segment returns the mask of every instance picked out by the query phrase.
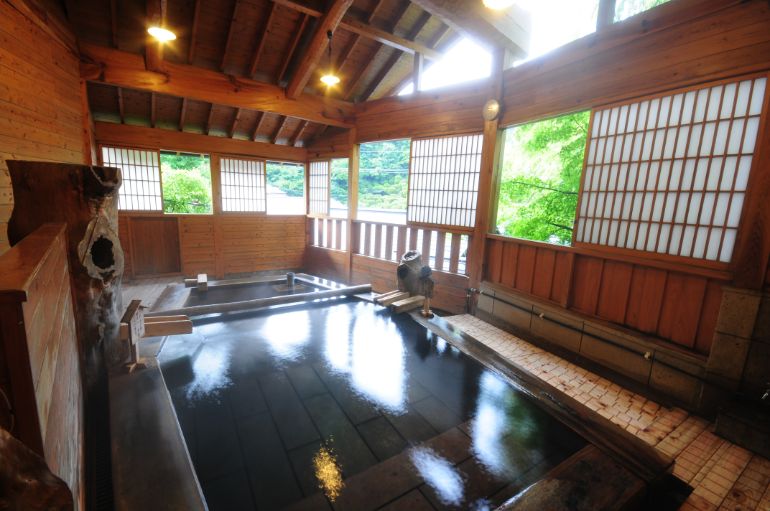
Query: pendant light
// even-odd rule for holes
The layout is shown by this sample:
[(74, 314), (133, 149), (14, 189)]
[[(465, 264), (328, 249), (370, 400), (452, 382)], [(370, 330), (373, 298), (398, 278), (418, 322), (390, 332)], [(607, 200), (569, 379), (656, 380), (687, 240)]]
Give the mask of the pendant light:
[(328, 43), (328, 49), (329, 65), (328, 70), (320, 79), (327, 87), (331, 87), (338, 84), (340, 82), (340, 78), (334, 73), (332, 62), (332, 30), (327, 31)]

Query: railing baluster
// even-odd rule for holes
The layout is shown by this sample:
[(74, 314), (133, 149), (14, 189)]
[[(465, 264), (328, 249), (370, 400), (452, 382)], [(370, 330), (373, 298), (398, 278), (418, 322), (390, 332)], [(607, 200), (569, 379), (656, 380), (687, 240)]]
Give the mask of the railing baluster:
[(338, 250), (343, 250), (342, 245), (342, 230), (344, 229), (343, 220), (337, 218), (335, 221), (335, 230), (336, 228), (334, 248)]
[(416, 250), (417, 246), (417, 240), (418, 228), (408, 227), (407, 228), (409, 232), (409, 250)]
[(431, 243), (433, 231), (426, 229), (422, 229), (423, 235), (421, 253), (424, 264), (427, 264), (433, 267), (433, 265), (430, 265), (430, 255)]
[(323, 241), (322, 232), (322, 223), (320, 219), (316, 218), (315, 221), (315, 245), (319, 247), (322, 247), (322, 239)]
[(398, 263), (406, 250), (406, 242), (407, 226), (397, 226), (398, 232), (397, 244), (396, 255), (396, 260)]
[(393, 245), (393, 233), (394, 225), (385, 225), (384, 228), (386, 229), (385, 244), (385, 252), (382, 257), (387, 260), (392, 261), (393, 259), (392, 251)]
[(457, 233), (451, 233), (451, 246), (449, 268), (449, 273), (457, 273), (460, 254), (461, 240), (461, 235)]
[(437, 231), (436, 253), (435, 256), (435, 269), (439, 271), (443, 271), (445, 246), (446, 234), (444, 231)]

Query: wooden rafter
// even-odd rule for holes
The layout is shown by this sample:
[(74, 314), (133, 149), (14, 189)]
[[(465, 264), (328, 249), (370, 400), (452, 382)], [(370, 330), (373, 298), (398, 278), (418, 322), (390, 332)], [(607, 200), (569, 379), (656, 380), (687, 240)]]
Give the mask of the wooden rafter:
[(278, 126), (273, 135), (270, 141), (274, 144), (276, 144), (279, 137), (284, 128), (288, 118), (287, 116), (282, 116)]
[[(425, 57), (431, 60), (437, 60), (441, 57), (440, 53), (427, 46), (417, 42), (409, 40), (356, 19), (348, 15), (339, 24), (339, 28), (367, 38), (375, 40), (381, 43), (401, 50), (408, 53), (423, 53)], [(318, 17), (322, 16), (322, 12), (299, 3), (294, 0), (273, 0), (273, 2), (283, 5), (297, 11), (305, 13), (313, 17)]]
[[(446, 25), (442, 25), (441, 27), (429, 42), (428, 45), (435, 49), (440, 43), (444, 37), (449, 31), (450, 27)], [(398, 81), (396, 85), (387, 91), (383, 96), (389, 96), (394, 94), (401, 90), (405, 86), (412, 81), (411, 72), (407, 77), (403, 79)]]
[(121, 124), (125, 124), (125, 108), (124, 103), (123, 92), (121, 87), (117, 87), (117, 91), (118, 107), (120, 120)]
[(210, 135), (211, 128), (214, 112), (215, 105), (212, 103), (210, 106), (210, 108), (206, 123), (205, 130), (206, 135)]
[[(369, 99), (399, 60), (403, 54), (401, 50), (394, 49), (392, 54), (383, 66), (375, 78), (361, 96), (360, 100), (365, 101)], [(431, 14), (424, 10), (419, 17), (415, 24), (407, 35), (407, 39), (414, 41), (419, 34), (431, 18)], [(415, 59), (419, 58), (424, 62), (424, 56), (420, 53), (415, 53)]]
[(118, 35), (117, 12), (117, 0), (110, 0), (110, 11), (111, 33), (111, 40), (113, 48), (118, 48)]
[[(339, 60), (336, 69), (341, 70), (350, 55), (354, 50), (358, 43), (361, 37), (361, 35), (357, 33), (353, 33), (347, 46)], [(382, 5), (384, 0), (377, 0), (376, 4), (369, 14), (366, 20), (367, 24), (371, 24)]]
[(235, 131), (237, 127), (237, 125), (240, 120), (242, 113), (242, 109), (238, 108), (233, 118), (228, 134), (229, 138), (234, 138)]
[(299, 42), (307, 24), (309, 19), (308, 15), (303, 13), (299, 25), (297, 29), (296, 29), (288, 50), (285, 56), (284, 61), (278, 76), (277, 82), (281, 83), (293, 56)]
[(220, 69), (224, 71), (227, 57), (231, 46), (234, 30), (234, 26), (237, 20), (238, 8), (240, 4), (240, 0), (236, 0), (234, 4), (229, 26), (224, 50), (222, 55), (222, 59), (220, 63)]
[(200, 9), (202, 0), (195, 0), (194, 12), (190, 34), (190, 37), (188, 50), (187, 63), (192, 65), (194, 58), (195, 49), (197, 38), (197, 33), (199, 21), (200, 13)]
[(351, 127), (354, 111), (353, 104), (331, 98), (306, 95), (294, 100), (287, 98), (284, 89), (274, 85), (243, 78), (238, 78), (214, 71), (192, 66), (166, 62), (163, 74), (145, 70), (141, 56), (97, 46), (81, 43), (81, 77), (85, 80), (164, 94), (234, 107), (268, 112), (341, 127)]
[[(145, 66), (147, 70), (154, 71), (161, 71), (163, 68), (163, 43), (156, 41), (150, 34), (145, 33)], [(147, 25), (158, 25), (162, 26), (165, 24), (166, 12), (166, 0), (147, 0), (146, 5)]]
[(308, 125), (308, 121), (301, 121), (297, 128), (289, 140), (288, 146), (295, 147), (298, 141), (306, 129)]
[(182, 98), (182, 105), (181, 105), (179, 121), (178, 128), (179, 132), (184, 131), (185, 120), (186, 116), (187, 104), (187, 100), (186, 98)]
[(259, 61), (263, 50), (270, 32), (270, 27), (276, 11), (276, 4), (271, 2), (269, 13), (262, 28), (261, 34), (248, 68), (247, 76), (253, 77), (256, 72)]
[(316, 141), (321, 138), (322, 135), (328, 130), (329, 126), (327, 125), (322, 125), (312, 138), (306, 145), (306, 147), (312, 145)]
[(265, 117), (266, 116), (264, 112), (258, 112), (257, 114), (258, 116), (251, 138), (252, 141), (256, 141), (257, 137), (258, 137), (258, 133), (264, 121)]
[(156, 95), (153, 91), (151, 94), (150, 108), (151, 112), (150, 119), (150, 123), (152, 128), (156, 127), (157, 100)]
[(292, 99), (296, 98), (302, 93), (318, 63), (328, 46), (327, 32), (333, 32), (339, 24), (347, 10), (352, 4), (354, 0), (333, 0), (327, 12), (321, 17), (314, 34), (287, 87), (286, 92), (287, 97)]

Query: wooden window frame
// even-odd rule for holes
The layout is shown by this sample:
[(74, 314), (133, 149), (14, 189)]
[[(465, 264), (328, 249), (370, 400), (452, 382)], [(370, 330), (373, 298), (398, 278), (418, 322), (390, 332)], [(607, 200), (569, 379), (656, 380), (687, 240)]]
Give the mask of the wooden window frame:
[[(158, 180), (160, 205), (160, 209), (123, 209), (118, 207), (118, 211), (132, 214), (133, 215), (150, 215), (165, 214), (163, 203), (163, 183), (160, 159), (161, 150), (153, 148), (136, 147), (127, 145), (115, 144), (98, 144), (97, 159), (100, 166), (105, 166), (103, 155), (103, 149), (115, 149), (133, 151), (154, 152), (158, 160)], [(122, 168), (121, 175), (122, 177)]]
[[(308, 187), (309, 179), (309, 165), (307, 161), (295, 161), (279, 159), (265, 159), (265, 215), (275, 217), (287, 216), (294, 217), (300, 216), (303, 217), (307, 217), (309, 208), (308, 207), (309, 191)], [(305, 200), (304, 212), (300, 213), (270, 213), (268, 209), (268, 195), (267, 191), (268, 185), (268, 170), (267, 165), (270, 163), (285, 164), (301, 166), (303, 169), (303, 177), (304, 181), (303, 192), (303, 197)]]
[[(332, 158), (315, 158), (308, 160), (306, 167), (306, 208), (307, 216), (311, 218), (330, 218), (331, 179), (331, 162)], [(313, 163), (326, 163), (327, 172), (326, 173), (326, 185), (325, 212), (312, 211), (313, 198), (312, 193), (314, 189), (312, 179), (312, 167)]]
[[(214, 199), (215, 207), (215, 211), (219, 214), (230, 216), (267, 216), (267, 160), (261, 158), (245, 157), (236, 155), (222, 154), (217, 154), (217, 161), (216, 170), (217, 178), (215, 187), (214, 172), (214, 167), (212, 164), (212, 188), (216, 191), (217, 195)], [(224, 186), (222, 183), (222, 159), (258, 162), (263, 164), (263, 169), (264, 183), (262, 197), (265, 207), (264, 211), (226, 211), (224, 208), (224, 198), (223, 194)]]

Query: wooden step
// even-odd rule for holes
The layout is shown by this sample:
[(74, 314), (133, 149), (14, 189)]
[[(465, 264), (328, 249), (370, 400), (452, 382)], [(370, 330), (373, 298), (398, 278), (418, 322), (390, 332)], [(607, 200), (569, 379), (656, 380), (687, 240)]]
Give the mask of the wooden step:
[(390, 305), (394, 313), (399, 313), (406, 312), (422, 307), (425, 297), (421, 295), (416, 295), (411, 297), (396, 301)]
[(384, 299), (379, 300), (378, 304), (379, 303), (384, 306), (389, 306), (394, 303), (409, 298), (409, 292), (399, 292)]

